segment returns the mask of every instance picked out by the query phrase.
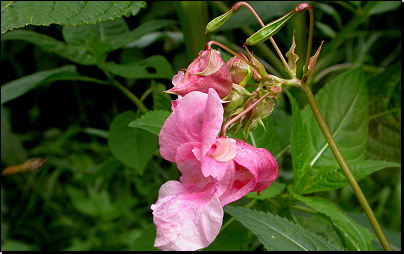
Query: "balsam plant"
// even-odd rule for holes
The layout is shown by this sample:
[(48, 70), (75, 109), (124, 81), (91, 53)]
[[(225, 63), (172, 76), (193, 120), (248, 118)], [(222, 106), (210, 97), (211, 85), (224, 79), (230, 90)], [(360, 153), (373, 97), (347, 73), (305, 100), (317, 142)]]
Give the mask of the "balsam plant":
[[(200, 54), (188, 67), (175, 74), (165, 56), (155, 55), (134, 61), (116, 63), (110, 60), (110, 53), (133, 45), (162, 28), (176, 25), (172, 20), (149, 20), (131, 31), (122, 17), (136, 14), (147, 6), (145, 2), (27, 2), (2, 2), (2, 41), (19, 40), (26, 41), (74, 63), (53, 69), (40, 71), (2, 85), (2, 105), (12, 105), (11, 101), (44, 84), (57, 81), (89, 82), (117, 88), (138, 110), (122, 112), (111, 122), (108, 132), (93, 128), (75, 128), (58, 139), (58, 148), (47, 145), (13, 156), (2, 153), (2, 163), (12, 166), (8, 170), (31, 171), (24, 162), (33, 157), (44, 157), (46, 162), (38, 170), (50, 194), (39, 194), (46, 204), (51, 204), (51, 196), (68, 197), (67, 205), (49, 205), (57, 216), (56, 224), (80, 228), (86, 240), (73, 239), (72, 247), (66, 249), (108, 250), (115, 249), (150, 250), (156, 247), (162, 250), (236, 250), (255, 249), (260, 245), (255, 236), (267, 250), (373, 250), (373, 234), (341, 211), (340, 204), (331, 202), (324, 193), (351, 186), (383, 249), (391, 250), (390, 245), (357, 181), (385, 167), (401, 167), (400, 163), (365, 159), (367, 148), (369, 112), (375, 109), (369, 102), (363, 67), (357, 66), (333, 79), (314, 96), (310, 88), (315, 85), (322, 70), (330, 61), (330, 53), (343, 41), (336, 37), (329, 43), (321, 41), (317, 50), (313, 55), (314, 13), (312, 5), (301, 3), (285, 15), (265, 25), (249, 3), (239, 2), (223, 14), (209, 22), (197, 15), (203, 12), (205, 3), (179, 2), (175, 4), (184, 30), (188, 54)], [(60, 152), (61, 144), (66, 145), (69, 138), (78, 133), (86, 133), (91, 137), (94, 149), (104, 161), (91, 162), (95, 167), (88, 170), (69, 169), (78, 180), (66, 183), (59, 182), (58, 177), (63, 171), (59, 165), (66, 153)], [(249, 32), (242, 48), (213, 33), (236, 20), (242, 6), (250, 11), (262, 28)], [(295, 40), (302, 26), (293, 31), (290, 49), (286, 54), (273, 38), (307, 9), (309, 16), (307, 51), (300, 54), (302, 39)], [(15, 29), (28, 25), (48, 25), (61, 24), (64, 42), (34, 31)], [(265, 62), (260, 54), (252, 51), (254, 47), (265, 49), (268, 39), (273, 46), (278, 58), (269, 57), (275, 68)], [(94, 66), (104, 74), (104, 78), (81, 75), (76, 65)], [(286, 94), (290, 104), (294, 121), (279, 120), (285, 106)], [(96, 222), (84, 230), (84, 219), (68, 220), (77, 211)], [(377, 13), (376, 9), (388, 6), (368, 3), (363, 6), (362, 13)], [(298, 88), (309, 104), (301, 111), (295, 96)], [(5, 133), (2, 126), (2, 141), (18, 143), (7, 126)], [(24, 213), (21, 220), (10, 232), (15, 232), (31, 219)], [(36, 176), (32, 172), (28, 179), (35, 193), (41, 193), (34, 183)], [(146, 91), (141, 94), (140, 86), (130, 87), (132, 80), (141, 80)], [(391, 99), (394, 89), (373, 91)], [(128, 227), (128, 220), (134, 222), (136, 228), (127, 235), (122, 228)], [(70, 159), (86, 152), (79, 145), (75, 153), (66, 155)], [(398, 109), (389, 110), (385, 104), (382, 114), (393, 115)], [(286, 165), (292, 168), (293, 178), (285, 177)], [(115, 174), (124, 176), (127, 185), (115, 180)], [(214, 38), (201, 47), (200, 38)], [(167, 87), (156, 80), (173, 80)], [(176, 163), (167, 168), (163, 159)], [(397, 71), (390, 69), (391, 83)], [(147, 105), (148, 94), (152, 96), (152, 106)], [(96, 138), (106, 139), (108, 147), (100, 142)], [(351, 28), (361, 23), (359, 19), (347, 28)], [(7, 113), (2, 106), (2, 123)], [(329, 32), (323, 24), (315, 27)], [(333, 12), (319, 3), (324, 12)], [(179, 95), (172, 102), (169, 94)], [(205, 36), (200, 26), (207, 27)], [(290, 130), (292, 135), (280, 135)], [(297, 216), (296, 212), (312, 216)], [(323, 51), (328, 54), (322, 62)], [(3, 211), (3, 189), (2, 185), (2, 215)], [(8, 175), (7, 180), (18, 176)], [(21, 187), (25, 179), (19, 179)], [(284, 156), (290, 151), (291, 157)]]

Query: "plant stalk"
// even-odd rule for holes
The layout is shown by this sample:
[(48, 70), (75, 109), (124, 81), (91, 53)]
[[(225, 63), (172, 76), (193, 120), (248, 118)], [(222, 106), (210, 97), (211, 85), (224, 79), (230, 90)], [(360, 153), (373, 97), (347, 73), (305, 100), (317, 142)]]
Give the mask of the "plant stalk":
[(309, 104), (318, 123), (321, 130), (335, 157), (350, 185), (358, 199), (365, 213), (368, 218), (370, 223), (384, 250), (391, 251), (391, 248), (376, 218), (368, 202), (361, 189), (354, 176), (350, 170), (340, 151), (324, 118), (321, 113), (319, 108), (310, 89), (306, 84), (301, 84), (303, 85), (298, 86), (305, 94), (308, 100)]

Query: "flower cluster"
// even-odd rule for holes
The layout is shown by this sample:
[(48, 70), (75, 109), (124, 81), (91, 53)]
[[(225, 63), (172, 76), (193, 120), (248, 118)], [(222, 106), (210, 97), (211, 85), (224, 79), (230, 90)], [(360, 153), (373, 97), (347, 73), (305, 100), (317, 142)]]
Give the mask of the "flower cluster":
[(168, 161), (175, 162), (181, 174), (180, 181), (169, 181), (160, 188), (157, 202), (151, 206), (153, 213), (153, 218), (157, 231), (157, 235), (154, 246), (162, 250), (197, 250), (207, 247), (214, 241), (220, 230), (223, 218), (223, 211), (222, 207), (241, 198), (250, 192), (263, 191), (273, 183), (278, 175), (278, 165), (274, 158), (266, 149), (256, 148), (243, 141), (223, 136), (218, 136), (222, 126), (224, 111), (222, 98), (230, 94), (233, 82), (232, 77), (227, 66), (221, 58), (219, 52), (212, 50), (206, 50), (189, 66), (185, 74), (181, 72), (173, 78), (174, 87), (168, 91), (180, 95), (178, 99), (172, 103), (172, 113), (163, 125), (159, 136), (160, 154)]

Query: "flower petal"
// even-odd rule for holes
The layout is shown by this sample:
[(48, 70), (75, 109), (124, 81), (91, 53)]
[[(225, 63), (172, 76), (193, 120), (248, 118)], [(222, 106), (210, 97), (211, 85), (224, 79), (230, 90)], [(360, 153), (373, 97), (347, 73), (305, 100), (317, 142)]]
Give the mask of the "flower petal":
[(169, 181), (162, 186), (159, 193), (159, 199), (151, 208), (153, 211), (153, 220), (156, 226), (157, 231), (157, 235), (154, 246), (162, 250), (174, 251), (177, 250), (196, 250), (204, 248), (210, 245), (219, 233), (222, 224), (223, 214), (223, 210), (217, 197), (214, 192), (212, 186), (208, 186), (202, 192), (192, 193), (179, 182), (173, 181)]
[(208, 93), (209, 88), (214, 88), (221, 98), (225, 97), (232, 91), (232, 79), (228, 67), (220, 56), (219, 52), (215, 50), (206, 50), (200, 52), (198, 58), (196, 59), (189, 65), (182, 79), (179, 73), (172, 79), (174, 87), (164, 92), (184, 96), (193, 91), (199, 91), (204, 93)]
[(265, 149), (261, 148), (256, 148), (245, 142), (240, 140), (235, 140), (237, 141), (236, 145), (238, 153), (234, 160), (239, 165), (246, 169), (254, 176), (256, 183), (254, 187), (251, 191), (259, 191), (264, 190), (270, 186), (276, 179), (278, 175), (278, 165), (275, 159), (270, 152)]
[(215, 180), (210, 177), (206, 177), (202, 174), (201, 167), (201, 163), (199, 159), (195, 155), (194, 150), (199, 150), (198, 147), (201, 144), (197, 142), (192, 142), (181, 145), (178, 149), (178, 154), (177, 152), (176, 160), (177, 166), (182, 175), (179, 180), (189, 189), (193, 191), (199, 191), (203, 189), (210, 183)]
[(216, 139), (221, 127), (223, 120), (223, 114), (224, 110), (220, 99), (217, 93), (214, 89), (210, 88), (208, 92), (208, 97), (204, 111), (203, 120), (204, 118), (203, 126), (201, 134), (201, 158), (210, 150)]
[(236, 140), (236, 146), (237, 154), (234, 160), (235, 164), (235, 173), (233, 186), (220, 196), (222, 207), (243, 197), (250, 192), (264, 190), (271, 185), (278, 175), (278, 168), (276, 160), (273, 157), (267, 150), (260, 148), (256, 148), (245, 142), (240, 140)]
[(201, 142), (201, 157), (210, 149), (216, 138), (220, 130), (223, 119), (223, 106), (221, 105), (221, 101), (214, 89), (210, 89), (208, 95), (200, 92), (192, 92), (183, 97), (178, 103), (173, 112), (168, 118), (164, 124), (160, 132), (159, 137), (160, 152), (163, 158), (170, 161), (175, 162), (178, 147), (185, 143), (194, 142)]

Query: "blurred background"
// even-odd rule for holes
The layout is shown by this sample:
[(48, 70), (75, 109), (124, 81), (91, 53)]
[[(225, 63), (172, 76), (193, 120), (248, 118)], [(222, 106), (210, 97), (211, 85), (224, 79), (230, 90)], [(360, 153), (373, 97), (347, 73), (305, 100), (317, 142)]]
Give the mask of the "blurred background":
[[(117, 115), (128, 110), (140, 114), (136, 106), (115, 87), (88, 81), (64, 81), (49, 82), (1, 106), (1, 169), (22, 164), (32, 157), (48, 159), (41, 170), (1, 176), (1, 250), (124, 250), (139, 249), (133, 243), (153, 225), (150, 205), (156, 202), (159, 187), (168, 180), (177, 180), (180, 174), (174, 165), (162, 159), (156, 148), (153, 158), (146, 162), (142, 174), (113, 157), (108, 144), (108, 132), (112, 122)], [(361, 65), (366, 73), (370, 107), (369, 130), (367, 158), (401, 162), (401, 27), (402, 13), (400, 1), (372, 2), (338, 2), (308, 1), (314, 8), (315, 20), (312, 56), (324, 39), (324, 43), (314, 74), (309, 83), (314, 93), (340, 73)], [(147, 7), (134, 16), (122, 18), (131, 31), (148, 21), (161, 19), (176, 21), (108, 54), (107, 61), (119, 63), (135, 63), (154, 55), (163, 55), (172, 66), (168, 72), (175, 75), (178, 70), (186, 68), (210, 40), (216, 40), (238, 52), (245, 52), (242, 46), (248, 37), (261, 27), (247, 8), (242, 8), (221, 27), (212, 33), (204, 35), (206, 23), (232, 8), (233, 1), (192, 2), (148, 1)], [(401, 171), (395, 167), (374, 173), (360, 181), (360, 185), (392, 245), (401, 249)], [(1, 85), (40, 71), (48, 70), (73, 63), (68, 60), (27, 42), (15, 40), (1, 40)], [(173, 86), (169, 78), (137, 79), (118, 76), (115, 78), (142, 100), (148, 109), (170, 109), (171, 97), (160, 92)], [(299, 78), (306, 55), (309, 13), (305, 12), (294, 16), (274, 38), (284, 55), (290, 48), (294, 31), (297, 45), (296, 52), (300, 58), (297, 69)], [(266, 24), (286, 14), (302, 1), (251, 1), (251, 5)], [(367, 220), (360, 214), (361, 209), (350, 187), (321, 194), (329, 198), (357, 221), (366, 226)], [(249, 48), (264, 63), (268, 73), (287, 79), (284, 68), (269, 41)], [(284, 137), (279, 143), (280, 149), (290, 144), (291, 112), (288, 100), (282, 96), (272, 116), (278, 129), (283, 129)], [(63, 42), (62, 26), (53, 24), (49, 26), (27, 26), (19, 29), (32, 30)], [(280, 180), (287, 183), (293, 178), (289, 149), (280, 160)], [(98, 67), (76, 64), (78, 73), (101, 80), (108, 79)], [(290, 89), (302, 109), (306, 104), (305, 97), (297, 90)], [(256, 239), (250, 235), (251, 243), (240, 248), (254, 250), (263, 248)], [(221, 51), (225, 61), (231, 57), (228, 53)], [(271, 210), (270, 205), (260, 204), (261, 209)], [(390, 111), (389, 117), (382, 114)]]

